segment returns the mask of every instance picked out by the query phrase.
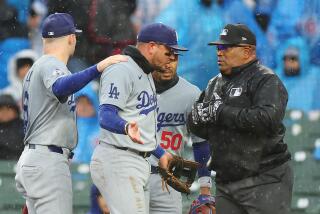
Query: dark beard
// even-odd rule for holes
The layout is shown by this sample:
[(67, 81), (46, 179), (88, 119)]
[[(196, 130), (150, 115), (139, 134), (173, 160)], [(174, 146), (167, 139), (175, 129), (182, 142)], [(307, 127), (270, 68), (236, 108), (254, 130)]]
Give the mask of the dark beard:
[(295, 69), (291, 68), (285, 68), (284, 71), (285, 75), (288, 76), (296, 76), (300, 75), (300, 68)]
[(154, 81), (156, 89), (156, 93), (159, 94), (160, 94), (176, 85), (178, 83), (179, 79), (180, 78), (176, 75), (170, 80), (164, 80), (158, 81)]
[(152, 66), (154, 70), (154, 71), (162, 73), (165, 72), (165, 71), (166, 70), (161, 67), (156, 65), (152, 65)]

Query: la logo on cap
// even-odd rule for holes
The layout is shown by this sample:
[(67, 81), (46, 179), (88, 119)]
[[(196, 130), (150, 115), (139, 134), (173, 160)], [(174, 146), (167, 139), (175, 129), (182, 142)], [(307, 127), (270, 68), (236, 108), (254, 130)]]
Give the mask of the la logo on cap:
[(225, 35), (226, 36), (228, 32), (228, 29), (223, 29), (220, 35)]

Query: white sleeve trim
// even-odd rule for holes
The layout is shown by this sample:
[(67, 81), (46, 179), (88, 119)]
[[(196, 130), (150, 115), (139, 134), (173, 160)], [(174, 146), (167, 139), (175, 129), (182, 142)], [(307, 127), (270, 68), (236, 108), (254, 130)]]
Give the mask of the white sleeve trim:
[(199, 185), (200, 183), (200, 187), (207, 187), (211, 188), (212, 186), (212, 181), (211, 177), (207, 176), (202, 176), (204, 177), (200, 177), (198, 180)]

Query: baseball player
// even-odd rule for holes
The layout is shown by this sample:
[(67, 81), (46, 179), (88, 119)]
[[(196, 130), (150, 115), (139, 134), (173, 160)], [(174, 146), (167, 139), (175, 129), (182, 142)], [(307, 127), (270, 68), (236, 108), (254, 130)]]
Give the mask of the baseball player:
[(151, 73), (155, 70), (163, 70), (166, 65), (175, 59), (174, 51), (185, 49), (177, 45), (177, 38), (176, 31), (168, 26), (158, 23), (145, 26), (138, 34), (136, 47), (130, 46), (125, 49), (124, 53), (129, 56), (129, 60), (110, 67), (103, 74), (100, 81), (100, 99), (99, 120), (101, 128), (100, 144), (95, 149), (91, 162), (91, 174), (93, 181), (98, 188), (105, 199), (109, 207), (112, 214), (135, 213), (149, 213), (148, 201), (146, 200), (145, 193), (150, 173), (150, 165), (146, 158), (150, 156), (151, 152), (160, 160), (160, 165), (164, 168), (166, 168), (171, 155), (163, 150), (157, 143), (156, 138), (157, 102), (156, 91)]
[[(210, 190), (212, 183), (210, 173), (206, 167), (206, 163), (209, 158), (209, 145), (205, 140), (191, 135), (188, 131), (186, 125), (187, 114), (189, 113), (195, 100), (199, 97), (200, 91), (197, 87), (177, 75), (176, 71), (178, 62), (178, 52), (175, 56), (175, 60), (166, 66), (165, 70), (153, 72), (153, 77), (155, 84), (157, 95), (158, 104), (157, 131), (157, 139), (162, 148), (178, 156), (182, 156), (186, 144), (193, 144), (195, 160), (201, 163), (201, 167), (198, 171), (200, 186), (201, 186), (200, 195), (210, 195)], [(175, 190), (169, 186), (169, 191), (163, 190), (162, 185), (161, 178), (157, 171), (157, 161), (155, 161), (155, 157), (153, 155), (149, 158), (151, 165), (152, 174), (149, 180), (150, 202), (150, 213), (155, 214), (159, 213), (180, 214), (182, 213), (182, 200), (181, 193)]]
[(42, 33), (44, 49), (44, 55), (35, 62), (28, 72), (23, 83), (23, 111), (25, 136), (24, 140), (25, 148), (17, 164), (16, 181), (16, 185), (19, 192), (25, 197), (29, 213), (33, 214), (37, 213), (46, 214), (52, 213), (61, 214), (72, 214), (72, 192), (71, 179), (68, 159), (72, 158), (72, 151), (76, 145), (77, 137), (75, 118), (75, 105), (73, 93), (85, 86), (88, 82), (99, 76), (104, 69), (111, 64), (127, 60), (126, 56), (114, 56), (106, 59), (91, 67), (72, 75), (66, 66), (69, 57), (74, 53), (76, 42), (75, 33), (80, 32), (75, 28), (73, 19), (69, 14), (61, 13), (57, 13), (49, 16), (44, 20)]

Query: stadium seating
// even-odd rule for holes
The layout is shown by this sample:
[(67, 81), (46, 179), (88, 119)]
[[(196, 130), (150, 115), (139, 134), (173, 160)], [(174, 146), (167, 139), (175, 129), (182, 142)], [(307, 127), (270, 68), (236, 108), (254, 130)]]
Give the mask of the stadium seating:
[(0, 213), (21, 213), (21, 209), (24, 203), (24, 200), (20, 194), (16, 191), (14, 176), (15, 178), (15, 166), (16, 162), (12, 161), (0, 161), (0, 209)]
[[(25, 203), (25, 201), (21, 195), (21, 194), (17, 192), (14, 179), (15, 175), (15, 171), (16, 161), (0, 161), (0, 213), (11, 214), (16, 214), (21, 213), (21, 209)], [(85, 164), (72, 164), (71, 170), (72, 174), (73, 184), (73, 190), (74, 196), (73, 200), (74, 206), (74, 213), (79, 214), (84, 214), (88, 211), (90, 203), (90, 188), (92, 184), (89, 171), (89, 166)]]
[(297, 214), (301, 213), (310, 214), (320, 213), (320, 164), (313, 156), (313, 152), (315, 148), (315, 143), (320, 140), (320, 113), (315, 111), (315, 112), (304, 113), (296, 110), (286, 111), (285, 124), (287, 129), (285, 141), (287, 143), (292, 154), (292, 164), (294, 172), (294, 182), (292, 206), (292, 214)]

